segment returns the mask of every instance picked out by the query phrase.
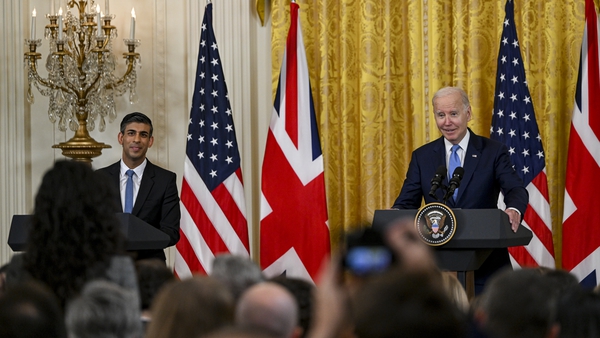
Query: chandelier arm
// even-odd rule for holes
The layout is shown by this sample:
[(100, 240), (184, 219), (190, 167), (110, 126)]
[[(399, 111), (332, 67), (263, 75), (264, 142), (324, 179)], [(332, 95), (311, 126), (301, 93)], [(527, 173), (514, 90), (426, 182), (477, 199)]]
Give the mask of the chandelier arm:
[[(127, 55), (125, 56), (128, 60), (127, 64), (128, 66), (126, 71), (123, 76), (112, 84), (107, 85), (105, 88), (110, 89), (114, 89), (124, 84), (127, 80), (129, 76), (132, 72), (134, 68), (135, 59), (135, 55)], [(129, 53), (125, 53), (123, 54), (127, 54)]]
[[(45, 87), (52, 89), (58, 89), (62, 90), (66, 92), (69, 92), (69, 88), (62, 86), (61, 86), (54, 84), (50, 81), (41, 77), (38, 72), (35, 60), (30, 59), (29, 65), (30, 71), (29, 69), (29, 74), (32, 76), (35, 81), (36, 82), (44, 86)], [(73, 90), (74, 92), (74, 87)]]

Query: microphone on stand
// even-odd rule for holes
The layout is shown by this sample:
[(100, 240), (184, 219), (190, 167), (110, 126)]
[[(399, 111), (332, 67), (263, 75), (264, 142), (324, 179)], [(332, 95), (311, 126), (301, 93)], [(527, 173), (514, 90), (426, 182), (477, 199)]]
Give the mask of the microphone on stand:
[(454, 192), (460, 185), (460, 183), (464, 174), (464, 169), (461, 167), (457, 167), (454, 171), (454, 172), (451, 179), (450, 180), (448, 190), (445, 196), (444, 197), (444, 201), (445, 201), (452, 196), (453, 196)]
[(442, 165), (438, 167), (434, 176), (431, 180), (431, 188), (429, 192), (429, 196), (430, 196), (437, 199), (435, 195), (436, 190), (442, 185), (442, 181), (444, 180), (446, 172), (446, 166)]

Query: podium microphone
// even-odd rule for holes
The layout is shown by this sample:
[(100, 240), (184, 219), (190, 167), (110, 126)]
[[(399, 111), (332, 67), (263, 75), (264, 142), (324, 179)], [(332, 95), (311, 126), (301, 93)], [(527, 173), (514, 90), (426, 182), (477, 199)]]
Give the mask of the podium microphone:
[(431, 188), (429, 194), (430, 197), (436, 198), (435, 195), (436, 190), (442, 185), (442, 182), (445, 177), (446, 172), (446, 168), (443, 164), (437, 168), (437, 169), (435, 174), (431, 181)]
[(451, 179), (450, 180), (448, 190), (444, 198), (445, 201), (454, 194), (454, 192), (460, 185), (460, 183), (464, 174), (464, 169), (461, 167), (457, 167), (454, 172)]

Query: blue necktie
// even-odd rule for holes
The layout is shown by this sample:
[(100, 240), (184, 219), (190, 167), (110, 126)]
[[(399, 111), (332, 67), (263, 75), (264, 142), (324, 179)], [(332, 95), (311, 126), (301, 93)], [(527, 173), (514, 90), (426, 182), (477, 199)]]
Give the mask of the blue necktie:
[(133, 208), (133, 180), (132, 178), (134, 174), (133, 170), (130, 169), (126, 171), (127, 179), (125, 193), (125, 202), (124, 213), (131, 213)]
[[(449, 177), (451, 178), (456, 168), (461, 166), (461, 163), (460, 158), (458, 155), (458, 149), (461, 149), (460, 145), (457, 144), (452, 146), (449, 161)], [(454, 190), (453, 198), (455, 202), (456, 201), (458, 192), (458, 188)]]

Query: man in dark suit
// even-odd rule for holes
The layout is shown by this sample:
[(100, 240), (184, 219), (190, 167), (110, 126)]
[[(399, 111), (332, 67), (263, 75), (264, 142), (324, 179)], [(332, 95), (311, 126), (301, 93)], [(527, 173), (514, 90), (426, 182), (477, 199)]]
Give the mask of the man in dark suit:
[[(123, 146), (122, 160), (99, 170), (107, 175), (111, 183), (121, 192), (118, 202), (124, 212), (128, 212), (167, 234), (170, 239), (168, 246), (174, 245), (179, 241), (180, 215), (179, 198), (176, 183), (176, 174), (152, 164), (146, 157), (146, 153), (153, 143), (153, 129), (151, 120), (145, 115), (135, 111), (125, 116), (121, 123), (117, 141)], [(135, 252), (135, 259), (157, 258), (165, 261), (166, 257), (162, 249), (156, 250), (141, 250)]]
[[(474, 209), (482, 209), (497, 208), (500, 191), (504, 194), (505, 211), (509, 218), (512, 230), (516, 232), (528, 203), (528, 194), (521, 179), (513, 169), (506, 146), (499, 142), (475, 134), (466, 126), (473, 116), (467, 94), (461, 88), (445, 87), (436, 92), (432, 100), (435, 120), (442, 137), (418, 148), (413, 153), (402, 189), (392, 208), (403, 209), (420, 209), (423, 198), (426, 203), (442, 201), (444, 196), (444, 189), (438, 189), (435, 194), (436, 198), (430, 196), (431, 181), (440, 165), (449, 168), (453, 145), (460, 145), (455, 152), (464, 170), (464, 174), (455, 197), (450, 196), (446, 203), (451, 208)], [(500, 268), (511, 263), (506, 248), (494, 251), (475, 274), (476, 292), (480, 290), (487, 277)], [(447, 172), (443, 183), (448, 186), (452, 172)]]

